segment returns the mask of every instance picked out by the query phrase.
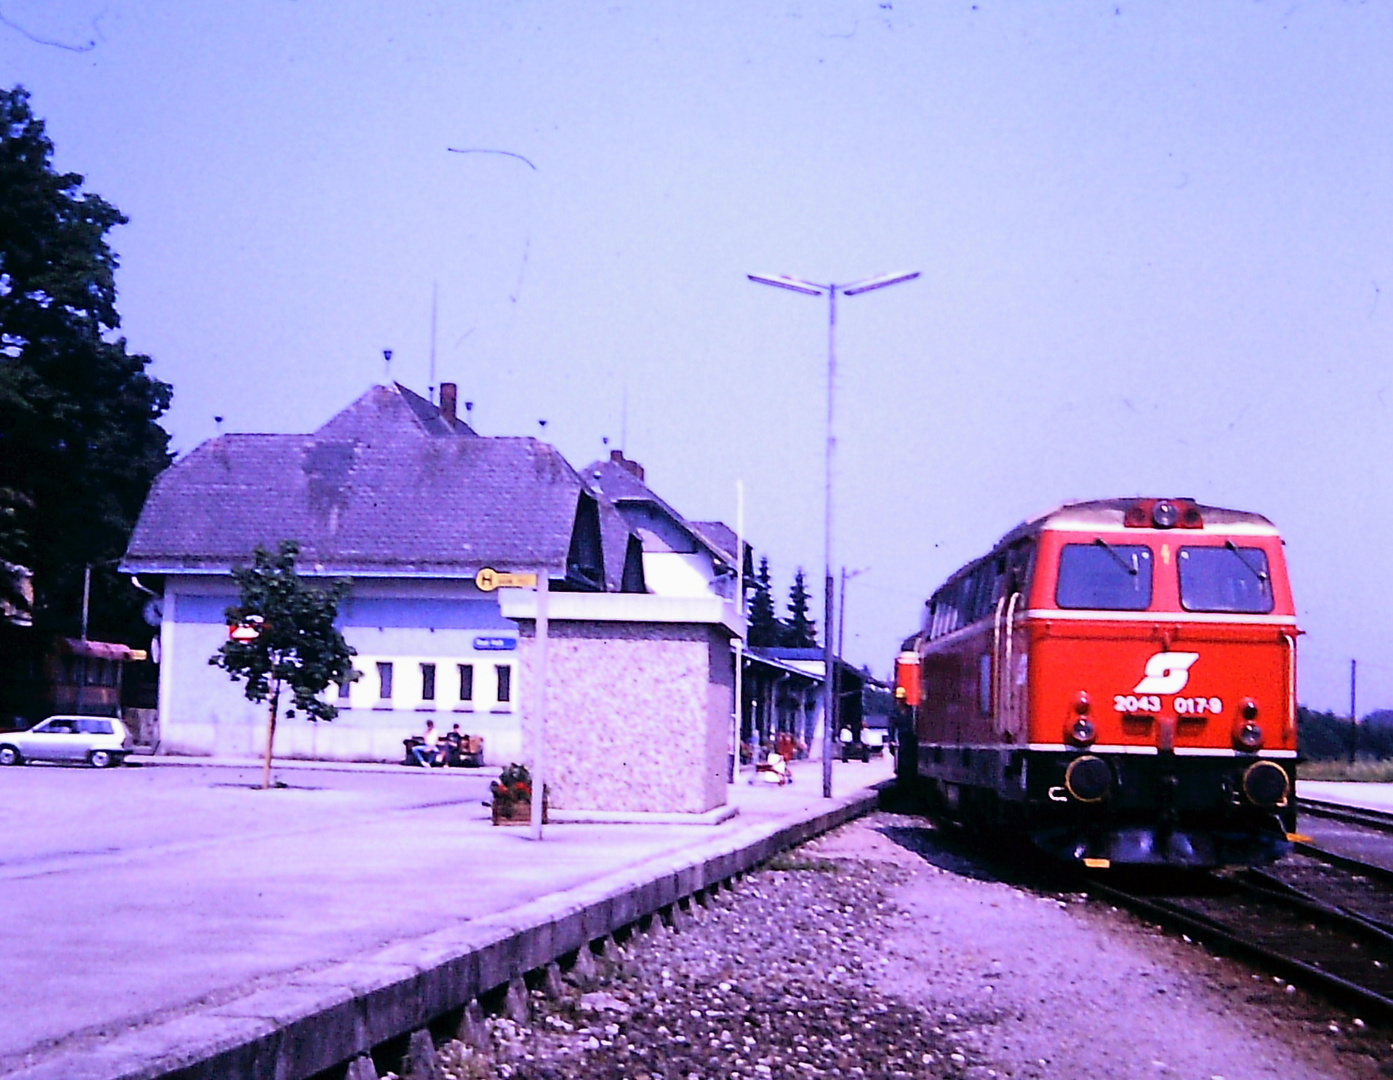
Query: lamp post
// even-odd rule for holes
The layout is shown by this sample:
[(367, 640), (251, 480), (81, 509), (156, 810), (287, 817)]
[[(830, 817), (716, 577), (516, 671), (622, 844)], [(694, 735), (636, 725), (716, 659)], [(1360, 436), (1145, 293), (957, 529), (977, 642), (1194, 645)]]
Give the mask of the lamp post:
[(828, 297), (827, 421), (825, 456), (824, 573), (824, 613), (823, 760), (822, 777), (823, 797), (832, 797), (832, 758), (835, 735), (833, 728), (836, 712), (833, 688), (835, 664), (833, 635), (835, 604), (833, 573), (834, 414), (836, 301), (838, 294), (853, 296), (920, 277), (919, 271), (886, 274), (849, 284), (815, 283), (783, 275), (747, 274), (750, 281), (786, 289), (806, 295)]

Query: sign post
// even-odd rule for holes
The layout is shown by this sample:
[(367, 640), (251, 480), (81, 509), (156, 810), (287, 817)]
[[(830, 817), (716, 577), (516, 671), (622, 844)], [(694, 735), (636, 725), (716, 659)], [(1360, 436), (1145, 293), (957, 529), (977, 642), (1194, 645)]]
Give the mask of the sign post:
[[(531, 837), (539, 842), (543, 837), (543, 805), (545, 797), (545, 721), (547, 666), (549, 580), (545, 566), (538, 572), (506, 572), (485, 566), (476, 573), (475, 584), (482, 592), (491, 592), (499, 588), (535, 588), (537, 595), (535, 650), (532, 705), (529, 709), (532, 747), (532, 761)], [(505, 639), (497, 639), (501, 644), (491, 644), (495, 639), (476, 639), (475, 644), (478, 649), (480, 640), (489, 640), (489, 648), (508, 648)]]
[(531, 834), (533, 839), (540, 841), (543, 837), (543, 808), (545, 796), (546, 696), (549, 619), (549, 580), (544, 568), (538, 575), (515, 575), (531, 577), (536, 581), (537, 597), (535, 647), (536, 653), (534, 680), (532, 797), (531, 804)]
[(737, 562), (735, 603), (737, 615), (738, 636), (732, 641), (735, 662), (734, 681), (734, 705), (730, 738), (730, 763), (727, 783), (734, 783), (738, 777), (740, 766), (739, 760), (741, 736), (743, 725), (743, 673), (745, 636), (748, 631), (745, 627), (744, 572), (744, 491), (742, 478), (736, 480), (736, 556)]

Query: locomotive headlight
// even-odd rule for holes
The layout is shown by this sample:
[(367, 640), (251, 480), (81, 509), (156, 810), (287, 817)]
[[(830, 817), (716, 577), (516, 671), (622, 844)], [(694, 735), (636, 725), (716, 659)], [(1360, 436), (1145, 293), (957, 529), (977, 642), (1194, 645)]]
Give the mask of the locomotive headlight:
[(1068, 727), (1066, 733), (1068, 740), (1076, 745), (1083, 746), (1090, 745), (1097, 737), (1095, 725), (1086, 717), (1080, 716)]
[(1245, 719), (1237, 728), (1234, 733), (1234, 742), (1238, 748), (1250, 751), (1260, 750), (1264, 742), (1264, 734), (1261, 726), (1251, 719)]
[(1240, 704), (1240, 713), (1243, 719), (1250, 721), (1256, 719), (1259, 710), (1256, 702), (1251, 698), (1244, 698)]
[(1091, 710), (1091, 703), (1086, 691), (1081, 691), (1075, 696), (1074, 703), (1074, 711), (1080, 716), (1087, 716)]
[(1289, 791), (1289, 784), (1286, 772), (1278, 765), (1270, 761), (1259, 761), (1250, 766), (1243, 774), (1242, 783), (1244, 794), (1254, 804), (1265, 807), (1277, 807), (1286, 801)]
[(1153, 522), (1157, 528), (1166, 529), (1172, 528), (1178, 523), (1180, 515), (1178, 509), (1175, 504), (1164, 499), (1155, 505), (1152, 515)]
[(1069, 794), (1078, 801), (1092, 803), (1101, 802), (1110, 792), (1112, 781), (1112, 772), (1107, 763), (1101, 758), (1091, 755), (1083, 755), (1070, 762), (1065, 774), (1065, 787)]

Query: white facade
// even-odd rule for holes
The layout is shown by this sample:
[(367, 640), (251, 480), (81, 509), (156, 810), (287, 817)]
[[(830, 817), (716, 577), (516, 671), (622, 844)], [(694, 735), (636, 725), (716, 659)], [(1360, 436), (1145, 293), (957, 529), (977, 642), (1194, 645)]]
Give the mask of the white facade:
[(672, 597), (700, 597), (719, 595), (715, 583), (716, 577), (713, 559), (706, 552), (686, 553), (659, 551), (644, 551), (643, 556), (645, 583), (651, 594)]
[[(429, 717), (443, 733), (458, 723), (465, 734), (484, 736), (486, 762), (501, 765), (520, 758), (522, 681), (518, 661), (517, 624), (501, 616), (496, 595), (483, 593), (467, 582), (377, 579), (358, 581), (341, 609), (340, 625), (348, 644), (356, 649), (355, 670), (361, 673), (345, 697), (331, 688), (330, 699), (340, 710), (335, 721), (315, 723), (297, 715), (277, 724), (276, 756), (338, 760), (400, 761), (404, 739), (422, 732)], [(242, 685), (207, 661), (227, 639), (226, 608), (237, 601), (231, 577), (182, 575), (167, 579), (161, 630), (160, 753), (249, 757), (264, 753), (266, 706), (246, 701)]]

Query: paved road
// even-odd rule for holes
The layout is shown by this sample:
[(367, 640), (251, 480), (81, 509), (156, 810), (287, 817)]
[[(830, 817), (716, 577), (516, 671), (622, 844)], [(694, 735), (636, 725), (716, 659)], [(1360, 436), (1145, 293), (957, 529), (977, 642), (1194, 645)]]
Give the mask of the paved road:
[[(351, 772), (297, 769), (280, 773), (290, 787), (262, 793), (257, 769), (148, 766), (105, 771), (38, 766), (0, 772), (0, 892), (6, 936), (0, 954), (0, 1075), (20, 1065), (28, 1052), (94, 1040), (138, 1022), (242, 995), (253, 986), (463, 920), (490, 914), (745, 828), (751, 823), (791, 816), (819, 802), (816, 763), (806, 763), (792, 788), (733, 787), (742, 814), (722, 825), (554, 825), (540, 846), (524, 830), (492, 828), (484, 805), (489, 777), (458, 771)], [(838, 795), (886, 777), (888, 763), (837, 765)]]

